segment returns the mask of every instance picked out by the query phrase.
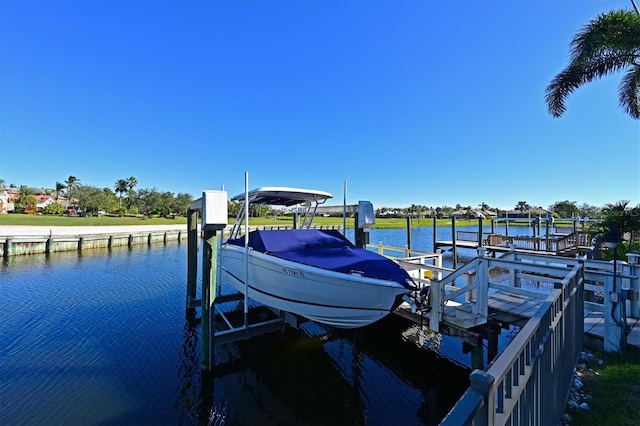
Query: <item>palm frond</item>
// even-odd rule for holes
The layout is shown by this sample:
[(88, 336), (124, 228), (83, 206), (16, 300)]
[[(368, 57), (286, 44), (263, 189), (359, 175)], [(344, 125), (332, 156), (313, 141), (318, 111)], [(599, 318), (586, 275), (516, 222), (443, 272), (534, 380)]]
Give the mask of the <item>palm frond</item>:
[(571, 44), (571, 62), (576, 63), (587, 61), (594, 57), (611, 52), (616, 51), (621, 54), (628, 55), (631, 61), (640, 55), (640, 15), (626, 10), (615, 10), (598, 16), (577, 33)]
[(562, 71), (556, 75), (546, 89), (545, 100), (551, 115), (558, 118), (566, 111), (565, 100), (570, 94), (582, 85), (615, 72), (628, 70), (619, 88), (619, 104), (633, 119), (640, 119), (639, 99), (640, 75), (640, 14), (625, 10), (614, 10), (600, 15), (582, 28), (573, 39), (570, 47), (571, 52), (569, 65)]
[(640, 66), (634, 66), (628, 70), (622, 80), (618, 90), (619, 102), (620, 107), (624, 109), (629, 115), (635, 119), (640, 119)]

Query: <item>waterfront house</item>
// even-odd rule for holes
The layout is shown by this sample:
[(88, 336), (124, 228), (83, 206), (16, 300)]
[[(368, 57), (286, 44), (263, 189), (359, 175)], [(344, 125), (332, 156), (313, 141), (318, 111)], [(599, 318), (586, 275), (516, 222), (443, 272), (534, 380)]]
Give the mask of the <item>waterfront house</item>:
[(7, 213), (13, 211), (15, 207), (13, 200), (13, 194), (11, 189), (5, 188), (0, 188), (0, 213)]

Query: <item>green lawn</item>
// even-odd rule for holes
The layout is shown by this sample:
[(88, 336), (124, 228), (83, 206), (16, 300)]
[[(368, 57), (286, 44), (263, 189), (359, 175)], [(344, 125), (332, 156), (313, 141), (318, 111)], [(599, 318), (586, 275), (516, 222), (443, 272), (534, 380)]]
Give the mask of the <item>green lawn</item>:
[[(586, 401), (589, 406), (589, 410), (576, 409), (568, 411), (574, 420), (570, 424), (589, 426), (612, 425), (637, 425), (640, 418), (640, 354), (635, 350), (629, 350), (624, 356), (599, 352), (595, 354), (594, 362), (588, 363), (589, 371), (583, 374), (584, 390), (591, 398)], [(603, 360), (602, 364), (596, 360)]]
[(12, 214), (4, 214), (0, 216), (0, 226), (5, 225), (50, 226), (98, 226), (121, 225), (131, 225), (186, 224), (187, 220), (183, 217), (178, 217), (174, 219), (158, 218), (152, 218), (132, 217), (128, 216), (122, 217), (106, 216), (96, 217), (74, 217), (66, 216), (44, 215)]
[[(147, 218), (127, 216), (123, 217), (108, 216), (78, 217), (47, 215), (5, 214), (0, 216), (0, 226), (5, 225), (59, 226), (98, 226), (121, 225), (143, 225), (166, 224), (186, 224), (187, 220), (184, 216), (171, 219), (157, 217)], [(280, 217), (275, 220), (268, 218), (250, 218), (250, 226), (292, 226), (292, 217)], [(374, 228), (381, 229), (406, 228), (408, 221), (404, 218), (377, 218)], [(342, 225), (344, 220), (340, 217), (325, 217), (319, 216), (314, 219), (314, 225)], [(428, 226), (433, 226), (433, 219), (413, 219), (411, 227)], [(477, 226), (478, 222), (475, 218), (471, 220), (456, 220), (456, 226)], [(437, 219), (437, 226), (451, 226), (451, 219)], [(354, 218), (347, 218), (347, 228), (354, 228)], [(485, 220), (483, 224), (490, 224), (490, 220)], [(229, 219), (229, 224), (233, 223), (235, 219)]]

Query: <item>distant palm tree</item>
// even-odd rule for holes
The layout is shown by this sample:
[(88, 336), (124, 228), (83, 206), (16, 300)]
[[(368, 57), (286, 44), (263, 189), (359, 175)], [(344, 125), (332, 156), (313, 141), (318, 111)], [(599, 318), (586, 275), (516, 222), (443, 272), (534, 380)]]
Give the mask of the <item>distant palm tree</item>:
[(127, 180), (123, 179), (119, 179), (116, 183), (114, 190), (116, 194), (119, 194), (119, 208), (121, 211), (122, 207), (122, 197), (123, 193), (126, 193), (128, 189), (128, 184)]
[(79, 181), (80, 183), (80, 179), (76, 178), (75, 176), (71, 175), (65, 182), (67, 189), (68, 206), (69, 206), (72, 200), (72, 194), (73, 190), (77, 185)]
[(138, 183), (136, 178), (132, 176), (127, 181), (127, 185), (129, 190), (133, 190), (137, 185), (137, 183)]
[(59, 195), (60, 191), (64, 190), (66, 187), (65, 185), (57, 181), (56, 182), (55, 192), (56, 196), (56, 201), (59, 197)]
[(519, 201), (517, 205), (515, 206), (515, 210), (519, 211), (522, 213), (524, 213), (530, 210), (531, 206), (525, 201)]
[(565, 112), (565, 99), (575, 90), (584, 84), (603, 77), (614, 72), (627, 70), (618, 89), (619, 105), (634, 119), (640, 119), (640, 13), (632, 0), (635, 11), (627, 10), (615, 10), (601, 14), (575, 35), (571, 43), (571, 57), (569, 65), (553, 79), (547, 88), (545, 98), (550, 114), (557, 118)]

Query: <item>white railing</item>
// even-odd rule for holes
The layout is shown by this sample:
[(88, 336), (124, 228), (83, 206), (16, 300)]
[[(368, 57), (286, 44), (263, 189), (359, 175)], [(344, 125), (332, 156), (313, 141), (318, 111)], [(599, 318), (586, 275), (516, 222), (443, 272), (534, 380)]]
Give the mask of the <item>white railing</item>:
[[(579, 263), (573, 267), (563, 279), (554, 282), (554, 287), (539, 309), (498, 357), (491, 364), (486, 371), (476, 370), (470, 376), (470, 387), (443, 421), (442, 425), (478, 424), (483, 425), (526, 424), (560, 424), (564, 412), (565, 402), (567, 393), (582, 344), (583, 336), (583, 264)], [(532, 263), (527, 269), (539, 268)]]

